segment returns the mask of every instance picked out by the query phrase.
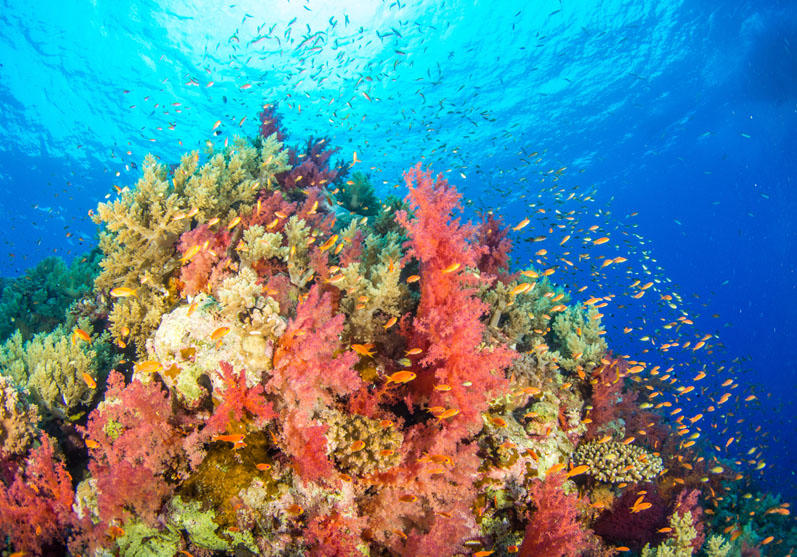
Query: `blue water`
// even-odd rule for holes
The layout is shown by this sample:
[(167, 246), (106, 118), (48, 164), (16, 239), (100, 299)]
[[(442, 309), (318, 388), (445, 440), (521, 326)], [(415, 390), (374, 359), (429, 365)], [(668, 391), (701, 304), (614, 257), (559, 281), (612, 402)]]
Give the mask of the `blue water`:
[[(343, 2), (121, 2), (72, 5), (47, 0), (36, 3), (5, 1), (0, 12), (0, 175), (3, 276), (16, 276), (52, 253), (70, 259), (95, 243), (96, 228), (86, 214), (118, 187), (135, 183), (142, 158), (148, 151), (174, 163), (184, 151), (258, 131), (256, 115), (263, 104), (277, 102), (286, 127), (298, 136), (327, 136), (347, 160), (356, 150), (381, 193), (400, 193), (400, 172), (420, 160), (445, 173), (464, 194), (471, 212), (494, 210), (511, 225), (529, 215), (534, 221), (516, 240), (515, 264), (526, 265), (540, 246), (522, 238), (546, 233), (553, 210), (572, 211), (584, 226), (599, 224), (612, 234), (612, 254), (628, 257), (628, 263), (591, 276), (587, 266), (554, 277), (597, 295), (617, 294), (616, 303), (605, 309), (609, 343), (615, 351), (667, 367), (675, 363), (689, 377), (706, 366), (711, 395), (725, 376), (737, 378), (739, 393), (759, 397), (748, 403), (736, 401), (729, 417), (704, 433), (721, 446), (733, 435), (730, 457), (761, 446), (767, 467), (755, 476), (795, 500), (795, 384), (797, 335), (797, 230), (797, 7), (789, 1), (602, 1), (541, 0), (536, 2), (362, 2), (353, 7)], [(662, 325), (684, 314), (694, 321), (694, 332), (683, 332), (682, 342), (713, 334), (713, 354), (684, 350), (661, 355), (643, 350), (668, 339)], [(554, 203), (551, 190), (592, 192), (592, 203)], [(640, 302), (624, 294), (634, 279), (656, 282)], [(673, 292), (682, 298), (675, 310), (657, 299)], [(548, 250), (556, 257), (567, 249), (549, 241)]]

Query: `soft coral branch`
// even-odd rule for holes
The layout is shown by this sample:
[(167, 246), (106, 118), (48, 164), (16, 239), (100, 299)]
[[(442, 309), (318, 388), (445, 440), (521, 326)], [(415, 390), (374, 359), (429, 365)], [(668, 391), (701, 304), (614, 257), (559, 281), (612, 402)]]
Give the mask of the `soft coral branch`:
[(16, 549), (36, 553), (41, 552), (44, 545), (65, 541), (65, 535), (73, 521), (71, 511), (73, 496), (70, 476), (62, 463), (54, 458), (54, 451), (52, 442), (46, 434), (42, 434), (40, 446), (31, 452), (22, 468), (18, 470), (12, 481), (0, 491), (0, 538), (8, 536)]
[[(472, 245), (468, 239), (474, 236), (474, 228), (451, 216), (460, 208), (460, 194), (441, 177), (433, 180), (429, 171), (422, 172), (419, 163), (405, 174), (412, 217), (402, 210), (398, 213), (397, 220), (407, 231), (410, 238), (406, 245), (409, 255), (419, 259), (421, 275), (421, 297), (409, 343), (426, 350), (417, 381), (411, 385), (417, 402), (427, 398), (430, 405), (456, 409), (460, 412), (448, 422), (454, 437), (472, 434), (481, 428), (482, 422), (480, 414), (487, 409), (488, 393), (504, 389), (508, 384), (502, 373), (516, 355), (506, 347), (482, 348), (484, 326), (480, 319), (488, 308), (475, 294), (481, 279), (466, 268), (475, 268), (484, 248)], [(431, 389), (435, 383), (450, 385), (450, 391), (442, 392)]]

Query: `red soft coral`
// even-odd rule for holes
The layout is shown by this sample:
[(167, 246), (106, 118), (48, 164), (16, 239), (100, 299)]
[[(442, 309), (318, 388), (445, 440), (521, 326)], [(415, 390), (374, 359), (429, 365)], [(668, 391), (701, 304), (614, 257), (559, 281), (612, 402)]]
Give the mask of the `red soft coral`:
[(89, 470), (97, 484), (100, 518), (107, 523), (115, 519), (123, 520), (131, 513), (153, 523), (164, 499), (172, 490), (163, 475), (179, 454), (179, 436), (176, 430), (168, 421), (171, 414), (171, 399), (155, 380), (145, 385), (136, 379), (126, 386), (120, 373), (112, 371), (109, 377), (105, 402), (91, 413), (84, 433), (91, 443)]
[(330, 168), (329, 160), (340, 148), (325, 148), (326, 139), (316, 140), (309, 138), (304, 153), (299, 154), (293, 149), (289, 149), (289, 163), (292, 169), (275, 176), (284, 190), (289, 190), (299, 187), (311, 187), (320, 188), (332, 183), (336, 179), (344, 174), (346, 169), (340, 164), (334, 168)]
[(692, 523), (695, 529), (696, 535), (692, 542), (692, 546), (695, 552), (699, 550), (702, 546), (705, 540), (705, 527), (703, 521), (703, 509), (699, 503), (700, 490), (696, 489), (683, 489), (678, 495), (675, 502), (673, 512), (682, 517), (687, 513), (691, 513)]
[(8, 536), (15, 549), (39, 554), (45, 545), (57, 543), (63, 544), (69, 527), (74, 522), (71, 510), (73, 499), (71, 477), (61, 462), (55, 459), (52, 441), (46, 434), (42, 434), (41, 446), (31, 451), (25, 463), (8, 485), (3, 485), (0, 491), (0, 539)]
[[(223, 273), (224, 265), (228, 260), (226, 251), (231, 241), (231, 233), (225, 229), (213, 232), (208, 225), (204, 224), (192, 230), (183, 233), (179, 239), (178, 248), (181, 254), (186, 260), (179, 277), (185, 285), (185, 291), (192, 295), (204, 290), (210, 282), (219, 282)], [(192, 256), (190, 252), (194, 252)]]
[(550, 474), (542, 481), (534, 481), (529, 488), (529, 494), (537, 509), (526, 528), (523, 542), (518, 553), (519, 557), (568, 557), (580, 555), (591, 547), (589, 535), (578, 520), (578, 496), (574, 494), (568, 495), (563, 491), (564, 473)]
[(327, 515), (319, 515), (310, 519), (304, 531), (304, 538), (309, 547), (308, 556), (313, 557), (359, 557), (363, 554), (356, 548), (360, 541), (358, 537), (360, 529), (357, 525), (356, 519), (346, 517), (337, 512)]
[(503, 222), (501, 217), (496, 218), (490, 213), (482, 216), (482, 220), (477, 228), (475, 244), (484, 248), (477, 261), (477, 266), (482, 274), (496, 277), (503, 282), (507, 282), (511, 278), (508, 273), (509, 261), (509, 253), (513, 244), (508, 237), (508, 227), (503, 227)]
[(613, 360), (608, 364), (603, 364), (592, 373), (592, 391), (591, 402), (592, 408), (589, 414), (591, 421), (587, 426), (586, 439), (591, 440), (604, 436), (606, 429), (611, 427), (613, 421), (618, 418), (618, 404), (622, 400), (623, 382), (620, 378), (625, 375), (627, 365), (622, 360)]
[(284, 142), (285, 138), (285, 134), (282, 128), (281, 119), (277, 114), (275, 105), (264, 105), (263, 109), (258, 115), (260, 123), (259, 128), (259, 136), (264, 139), (275, 133), (277, 134), (277, 140), (280, 142)]
[[(459, 410), (459, 414), (446, 422), (456, 436), (463, 437), (478, 431), (482, 425), (481, 413), (486, 410), (489, 394), (506, 388), (508, 384), (502, 372), (518, 355), (503, 345), (489, 350), (481, 347), (484, 326), (480, 319), (488, 307), (475, 294), (481, 279), (465, 269), (476, 268), (478, 259), (485, 250), (467, 242), (475, 234), (472, 225), (463, 225), (451, 214), (460, 208), (460, 194), (441, 177), (433, 180), (429, 171), (422, 172), (419, 163), (405, 174), (412, 217), (402, 210), (397, 215), (397, 220), (409, 232), (408, 255), (419, 259), (421, 297), (409, 341), (411, 346), (425, 349), (425, 356), (419, 363), (417, 380), (410, 385), (415, 401)], [(444, 392), (433, 390), (434, 384), (448, 384), (452, 389)]]
[[(667, 511), (665, 503), (659, 493), (654, 483), (639, 484), (624, 491), (621, 497), (615, 500), (611, 510), (605, 511), (593, 525), (594, 531), (607, 542), (611, 544), (631, 547), (634, 551), (640, 551), (646, 543), (656, 544), (663, 540), (664, 536), (658, 530), (667, 526)], [(645, 501), (651, 503), (651, 507), (635, 513), (630, 510), (639, 496), (639, 491), (647, 491), (644, 495)]]
[(330, 473), (332, 469), (326, 456), (325, 426), (321, 426), (314, 421), (316, 411), (323, 407), (331, 406), (337, 397), (353, 392), (361, 386), (362, 382), (354, 367), (357, 357), (353, 350), (340, 351), (340, 338), (343, 328), (344, 316), (333, 311), (331, 293), (322, 294), (320, 286), (314, 285), (303, 301), (298, 304), (295, 317), (291, 319), (285, 332), (279, 340), (274, 352), (274, 366), (266, 390), (281, 399), (282, 407), (280, 411), (285, 449), (292, 458), (299, 473), (310, 479), (317, 479)]
[(259, 384), (252, 387), (247, 386), (246, 374), (242, 372), (236, 372), (229, 363), (222, 361), (220, 364), (223, 387), (218, 390), (217, 396), (221, 401), (208, 421), (204, 431), (208, 436), (224, 432), (232, 421), (240, 422), (246, 418), (252, 418), (256, 427), (262, 428), (268, 420), (277, 417), (271, 402), (266, 401), (264, 397), (264, 387)]

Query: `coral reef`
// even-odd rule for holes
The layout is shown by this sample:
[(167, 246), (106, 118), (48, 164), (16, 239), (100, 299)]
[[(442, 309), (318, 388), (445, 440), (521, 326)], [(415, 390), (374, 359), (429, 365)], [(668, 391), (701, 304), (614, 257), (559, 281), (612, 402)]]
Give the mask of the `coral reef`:
[(366, 174), (345, 175), (354, 164), (330, 164), (336, 148), (313, 138), (291, 147), (273, 104), (260, 113), (260, 138), (234, 140), (218, 152), (188, 153), (172, 168), (146, 157), (138, 183), (97, 208), (101, 250), (68, 268), (52, 259), (4, 289), (3, 303), (12, 319), (0, 355), (0, 551), (30, 554), (133, 555), (294, 555), (343, 556), (438, 555), (609, 556), (630, 551), (647, 555), (688, 555), (702, 549), (707, 555), (750, 554), (764, 547), (777, 556), (797, 545), (788, 505), (752, 490), (732, 463), (698, 446), (702, 414), (691, 417), (669, 401), (688, 392), (683, 381), (644, 362), (609, 353), (600, 311), (609, 298), (576, 302), (551, 279), (556, 268), (512, 268), (510, 233), (500, 217), (487, 212), (476, 225), (464, 221), (460, 195), (450, 183), (417, 165), (405, 172), (406, 199), (379, 199)]

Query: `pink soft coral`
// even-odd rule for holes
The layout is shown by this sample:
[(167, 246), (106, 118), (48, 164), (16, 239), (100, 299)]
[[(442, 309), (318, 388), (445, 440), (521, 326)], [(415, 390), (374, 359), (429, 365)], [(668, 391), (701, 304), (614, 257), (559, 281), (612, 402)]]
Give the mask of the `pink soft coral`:
[(0, 488), (0, 538), (8, 536), (15, 549), (40, 554), (44, 545), (55, 543), (64, 543), (67, 530), (73, 522), (71, 511), (73, 496), (71, 477), (61, 462), (54, 458), (54, 451), (52, 442), (46, 434), (41, 435), (41, 446), (31, 451), (24, 464), (9, 484)]
[(320, 286), (314, 285), (303, 301), (298, 304), (295, 317), (291, 319), (285, 332), (277, 343), (274, 356), (274, 366), (267, 387), (269, 392), (279, 396), (283, 405), (280, 411), (285, 449), (292, 458), (298, 471), (308, 479), (317, 479), (331, 473), (331, 464), (327, 465), (325, 432), (327, 427), (315, 421), (317, 409), (334, 405), (335, 398), (353, 392), (363, 383), (353, 366), (357, 360), (356, 354), (350, 350), (341, 351), (340, 338), (343, 328), (344, 316), (333, 311), (331, 293), (322, 294)]
[(218, 282), (221, 278), (227, 258), (226, 251), (231, 241), (231, 233), (225, 229), (213, 232), (208, 225), (204, 224), (192, 230), (183, 233), (179, 239), (178, 248), (181, 254), (185, 258), (191, 250), (195, 252), (190, 258), (186, 258), (179, 277), (185, 285), (186, 292), (193, 295), (206, 288), (208, 284)]
[[(429, 171), (422, 172), (419, 163), (405, 174), (412, 217), (402, 210), (397, 215), (397, 220), (408, 232), (408, 256), (414, 256), (420, 262), (421, 296), (409, 341), (412, 346), (426, 349), (418, 368), (418, 379), (410, 385), (416, 401), (459, 410), (458, 414), (445, 423), (457, 436), (462, 437), (478, 432), (482, 425), (481, 413), (486, 410), (489, 393), (505, 389), (508, 384), (502, 371), (511, 364), (516, 354), (503, 345), (489, 350), (482, 347), (484, 324), (479, 320), (488, 308), (475, 294), (481, 279), (466, 268), (476, 268), (478, 260), (485, 250), (468, 242), (475, 232), (472, 226), (452, 217), (454, 211), (460, 209), (460, 194), (441, 177), (433, 180)], [(433, 390), (435, 384), (449, 384), (450, 390), (444, 392)]]
[(584, 529), (578, 519), (578, 495), (568, 495), (563, 491), (564, 473), (555, 474), (550, 474), (542, 481), (533, 481), (529, 489), (529, 495), (537, 508), (526, 528), (525, 537), (518, 553), (519, 557), (576, 557), (591, 547), (589, 535)]
[(100, 517), (106, 523), (116, 519), (125, 519), (131, 512), (148, 522), (154, 521), (163, 500), (172, 490), (164, 477), (164, 473), (178, 456), (180, 443), (177, 431), (168, 421), (171, 414), (171, 399), (155, 380), (145, 384), (135, 380), (125, 387), (121, 373), (112, 371), (109, 377), (105, 402), (92, 412), (84, 432), (91, 443), (89, 469), (97, 487)]
[(477, 229), (475, 241), (478, 246), (482, 246), (483, 250), (477, 261), (477, 266), (481, 273), (490, 276), (494, 276), (504, 283), (511, 277), (508, 273), (509, 259), (512, 243), (508, 236), (508, 227), (503, 227), (503, 221), (501, 217), (495, 217), (491, 214), (482, 215), (482, 219)]
[(213, 415), (208, 421), (205, 428), (205, 432), (210, 435), (224, 432), (232, 422), (240, 422), (246, 418), (252, 419), (255, 426), (262, 428), (268, 420), (278, 417), (270, 403), (264, 397), (264, 387), (260, 384), (251, 387), (247, 386), (246, 374), (242, 372), (236, 372), (229, 363), (222, 361), (220, 364), (223, 387), (213, 394), (222, 401), (216, 408)]

